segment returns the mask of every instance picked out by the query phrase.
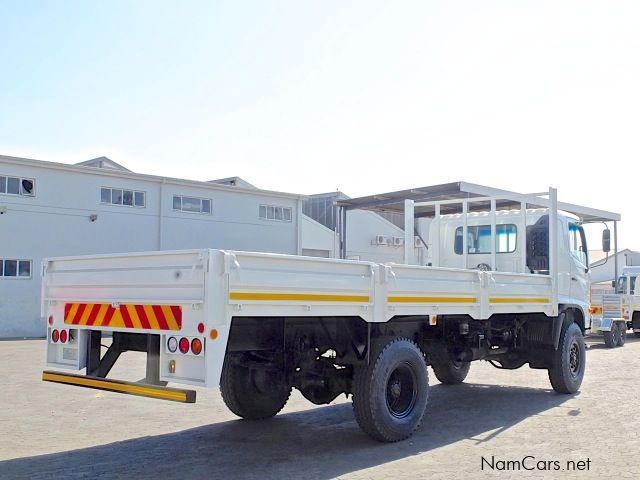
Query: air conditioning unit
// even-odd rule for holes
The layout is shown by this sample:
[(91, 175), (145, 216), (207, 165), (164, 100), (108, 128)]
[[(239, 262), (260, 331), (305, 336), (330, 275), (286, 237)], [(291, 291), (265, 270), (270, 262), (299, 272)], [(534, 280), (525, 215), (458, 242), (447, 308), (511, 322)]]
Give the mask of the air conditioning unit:
[(384, 235), (376, 235), (374, 243), (376, 245), (387, 245), (389, 242), (388, 238)]
[(393, 246), (399, 247), (404, 245), (404, 238), (402, 237), (393, 237)]

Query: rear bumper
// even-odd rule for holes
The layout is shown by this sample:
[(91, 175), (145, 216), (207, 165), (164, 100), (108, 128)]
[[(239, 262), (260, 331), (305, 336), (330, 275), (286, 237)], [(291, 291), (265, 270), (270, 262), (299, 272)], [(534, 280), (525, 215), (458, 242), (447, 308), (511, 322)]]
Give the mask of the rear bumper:
[(133, 395), (166, 400), (184, 403), (195, 403), (196, 399), (196, 392), (192, 390), (181, 389), (116, 380), (107, 379), (98, 377), (78, 375), (62, 373), (51, 371), (43, 371), (42, 380), (51, 382), (102, 390)]

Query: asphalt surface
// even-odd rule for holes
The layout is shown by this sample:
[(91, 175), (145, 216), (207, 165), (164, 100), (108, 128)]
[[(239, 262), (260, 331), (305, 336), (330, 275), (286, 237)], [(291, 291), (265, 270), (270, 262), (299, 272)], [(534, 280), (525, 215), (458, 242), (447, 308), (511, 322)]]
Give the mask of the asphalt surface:
[[(1, 388), (0, 406), (0, 478), (198, 478), (223, 479), (440, 478), (639, 478), (640, 426), (637, 411), (640, 389), (640, 339), (630, 338), (624, 348), (605, 349), (600, 338), (589, 339), (587, 372), (580, 394), (562, 396), (551, 391), (546, 372), (525, 367), (515, 371), (500, 371), (483, 362), (475, 362), (465, 385), (443, 386), (431, 375), (430, 402), (423, 426), (410, 440), (392, 444), (379, 444), (362, 433), (354, 420), (350, 401), (341, 396), (333, 405), (316, 407), (296, 393), (279, 416), (261, 423), (238, 420), (225, 407), (217, 390), (198, 389), (197, 404), (181, 404), (42, 382), (40, 378), (44, 360), (44, 340), (0, 341)], [(144, 356), (127, 352), (111, 374), (113, 378), (136, 380), (144, 377)]]

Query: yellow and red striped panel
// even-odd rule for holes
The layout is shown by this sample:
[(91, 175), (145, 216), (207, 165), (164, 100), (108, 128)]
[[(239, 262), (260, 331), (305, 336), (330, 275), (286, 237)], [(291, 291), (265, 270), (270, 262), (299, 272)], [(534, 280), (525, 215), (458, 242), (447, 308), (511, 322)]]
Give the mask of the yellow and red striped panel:
[(122, 304), (115, 308), (109, 304), (99, 304), (67, 303), (64, 309), (64, 323), (73, 325), (102, 327), (148, 329), (161, 330), (180, 330), (182, 325), (182, 310), (180, 306), (170, 305), (148, 305)]

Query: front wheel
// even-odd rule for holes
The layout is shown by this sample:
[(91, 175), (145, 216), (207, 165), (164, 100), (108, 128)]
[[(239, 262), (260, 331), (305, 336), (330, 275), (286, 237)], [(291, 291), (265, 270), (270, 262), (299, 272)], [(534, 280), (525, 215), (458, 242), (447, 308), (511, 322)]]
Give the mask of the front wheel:
[(369, 364), (356, 369), (353, 385), (353, 406), (356, 419), (363, 431), (378, 441), (393, 442), (407, 438), (420, 426), (428, 400), (428, 375), (426, 363), (422, 352), (415, 343), (405, 338), (396, 338), (384, 345), (372, 356)]
[(437, 363), (432, 365), (433, 370), (436, 377), (442, 384), (453, 385), (462, 383), (468, 375), (470, 368), (470, 362), (456, 361), (449, 359), (442, 363)]
[(586, 351), (585, 344), (582, 332), (576, 323), (572, 323), (563, 329), (557, 351), (553, 354), (553, 362), (552, 367), (548, 369), (548, 373), (551, 384), (553, 388), (556, 392), (569, 394), (577, 392), (581, 385), (584, 375), (586, 363)]

